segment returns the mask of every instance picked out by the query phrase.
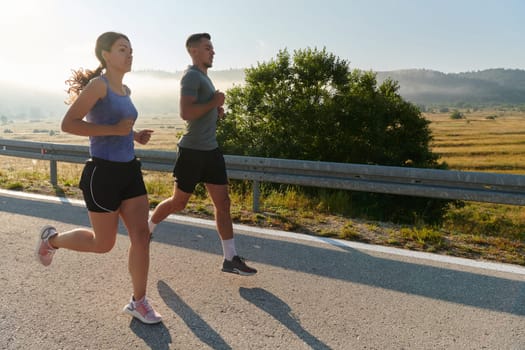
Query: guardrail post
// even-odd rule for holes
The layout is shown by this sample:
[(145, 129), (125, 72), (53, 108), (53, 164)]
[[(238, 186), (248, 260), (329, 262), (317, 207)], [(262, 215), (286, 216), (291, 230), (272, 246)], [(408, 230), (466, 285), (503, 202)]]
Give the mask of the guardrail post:
[(58, 182), (57, 181), (57, 161), (55, 160), (50, 160), (50, 181), (52, 185), (57, 186)]
[(254, 213), (260, 212), (259, 211), (259, 204), (260, 192), (259, 181), (255, 180), (254, 180), (252, 184), (253, 190), (253, 198), (252, 209)]

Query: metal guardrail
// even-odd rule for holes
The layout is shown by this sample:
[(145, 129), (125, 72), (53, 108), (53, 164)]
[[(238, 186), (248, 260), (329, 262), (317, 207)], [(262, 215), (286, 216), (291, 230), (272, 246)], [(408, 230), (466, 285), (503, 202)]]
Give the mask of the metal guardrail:
[[(228, 176), (233, 179), (241, 179), (253, 181), (253, 211), (259, 211), (259, 182), (268, 182), (381, 193), (456, 200), (461, 200), (518, 205), (525, 205), (525, 176), (519, 175), (399, 167), (325, 162), (324, 162), (225, 155)], [(0, 139), (0, 155), (46, 160), (50, 161), (50, 179), (52, 184), (57, 185), (57, 173), (56, 162), (84, 163), (89, 156), (88, 146), (84, 146)], [(141, 159), (144, 170), (172, 171), (177, 152), (136, 149), (136, 155)]]

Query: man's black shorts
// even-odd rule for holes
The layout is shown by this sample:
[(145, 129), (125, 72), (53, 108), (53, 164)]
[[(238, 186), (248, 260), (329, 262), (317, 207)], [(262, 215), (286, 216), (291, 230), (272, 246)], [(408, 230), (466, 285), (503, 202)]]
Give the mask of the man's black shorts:
[(87, 161), (84, 167), (80, 181), (79, 187), (83, 192), (84, 200), (89, 211), (96, 212), (112, 212), (117, 210), (120, 206), (122, 201), (128, 199), (140, 196), (147, 193), (141, 170), (141, 163), (136, 159), (129, 162), (115, 162), (97, 158), (92, 158)]
[(221, 185), (228, 184), (225, 162), (224, 157), (219, 148), (208, 151), (196, 150), (179, 147), (177, 160), (174, 167), (173, 174), (177, 183), (177, 187), (181, 190), (187, 193), (193, 193), (196, 185), (201, 182), (205, 183)]

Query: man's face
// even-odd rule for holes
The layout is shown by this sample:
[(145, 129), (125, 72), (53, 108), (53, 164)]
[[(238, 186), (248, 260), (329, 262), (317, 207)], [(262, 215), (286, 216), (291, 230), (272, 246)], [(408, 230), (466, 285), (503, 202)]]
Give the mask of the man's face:
[(193, 57), (197, 64), (201, 64), (208, 68), (212, 67), (214, 55), (215, 54), (213, 46), (210, 40), (203, 37), (198, 44), (193, 49)]

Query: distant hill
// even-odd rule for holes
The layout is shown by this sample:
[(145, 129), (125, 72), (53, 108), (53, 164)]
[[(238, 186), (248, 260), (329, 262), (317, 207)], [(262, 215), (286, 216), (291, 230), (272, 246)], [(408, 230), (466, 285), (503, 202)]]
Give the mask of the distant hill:
[[(525, 105), (525, 70), (509, 69), (490, 69), (481, 71), (458, 73), (444, 73), (437, 71), (422, 69), (413, 69), (382, 72), (377, 72), (378, 83), (382, 83), (385, 79), (390, 78), (398, 82), (400, 86), (400, 94), (406, 99), (416, 104), (426, 106), (464, 106)], [(145, 114), (166, 113), (178, 113), (179, 82), (183, 72), (173, 72), (149, 70), (147, 71), (133, 71), (126, 79), (132, 90), (132, 97), (140, 112)], [(64, 91), (47, 91), (25, 88), (0, 81), (0, 115), (12, 119), (23, 118), (27, 119), (58, 118), (62, 117), (68, 107), (63, 103), (67, 96)], [(233, 69), (216, 71), (212, 69), (209, 74), (217, 88), (224, 91), (236, 84), (243, 84), (245, 75), (244, 69)]]
[(525, 104), (525, 70), (507, 69), (492, 69), (473, 72), (445, 74), (437, 71), (421, 69), (415, 70), (400, 70), (377, 73), (377, 81), (381, 82), (388, 78), (398, 81), (400, 88), (400, 94), (406, 99), (414, 103), (422, 105), (465, 105), (480, 106)]
[[(382, 83), (385, 79), (390, 78), (398, 82), (400, 86), (400, 94), (406, 99), (416, 104), (428, 106), (437, 105), (455, 106), (460, 105), (484, 106), (499, 105), (520, 105), (525, 104), (525, 70), (511, 69), (504, 68), (461, 73), (443, 73), (438, 71), (422, 69), (399, 70), (382, 72), (376, 72), (378, 83)], [(244, 81), (244, 69), (232, 69), (219, 71), (209, 70), (210, 77), (217, 82), (227, 82), (240, 83)], [(152, 74), (159, 78), (169, 78), (180, 79), (181, 72), (171, 73), (159, 71), (153, 72), (137, 72), (137, 74)]]

